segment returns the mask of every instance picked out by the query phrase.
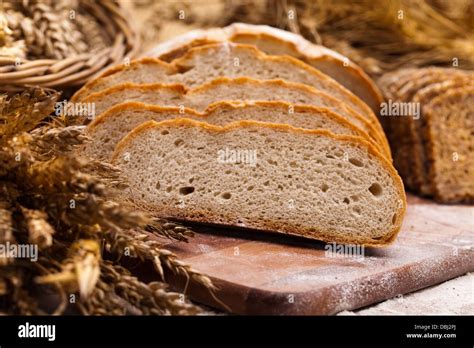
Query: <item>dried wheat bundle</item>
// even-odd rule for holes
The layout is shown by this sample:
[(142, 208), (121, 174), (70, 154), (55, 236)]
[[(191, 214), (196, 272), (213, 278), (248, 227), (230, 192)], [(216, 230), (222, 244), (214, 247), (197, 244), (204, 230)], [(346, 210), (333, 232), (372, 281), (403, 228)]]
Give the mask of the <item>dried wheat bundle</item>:
[(225, 0), (167, 0), (163, 1), (149, 0), (137, 0), (133, 1), (124, 1), (123, 5), (128, 8), (136, 20), (141, 38), (142, 46), (141, 48), (142, 52), (146, 52), (158, 43), (184, 33), (190, 30), (209, 27), (222, 26), (223, 12)]
[[(63, 59), (71, 55), (85, 53), (88, 48), (95, 49), (87, 44), (84, 35), (79, 29), (75, 22), (70, 19), (77, 10), (77, 2), (69, 1), (15, 1), (7, 0), (3, 4), (7, 27), (12, 31), (12, 38), (16, 41), (22, 40), (26, 43), (25, 48), (25, 56), (29, 59), (47, 58), (54, 59)], [(97, 22), (90, 21), (89, 26), (99, 27)], [(105, 47), (105, 37), (101, 37), (102, 41), (102, 47)], [(77, 16), (82, 19), (82, 14), (78, 13)]]
[[(212, 291), (213, 285), (209, 279), (180, 261), (170, 252), (164, 249), (154, 235), (185, 241), (193, 233), (183, 226), (155, 218), (114, 201), (113, 187), (122, 184), (119, 171), (111, 165), (86, 160), (71, 154), (72, 150), (87, 140), (79, 126), (65, 127), (50, 121), (50, 115), (54, 109), (59, 94), (38, 88), (10, 97), (0, 96), (0, 245), (29, 246), (37, 250), (36, 258), (18, 258), (13, 255), (0, 254), (0, 312), (7, 314), (60, 314), (72, 308), (84, 314), (100, 315), (115, 314), (201, 314), (202, 309), (188, 301), (183, 295), (168, 291), (164, 278), (163, 267), (198, 283)], [(152, 262), (157, 270), (157, 282), (145, 283), (134, 277), (124, 268), (103, 258), (104, 252), (115, 257), (123, 254)], [(47, 310), (37, 294), (47, 291), (55, 296), (58, 307)]]
[[(472, 0), (457, 0), (453, 1), (437, 0), (395, 0), (385, 1), (361, 0), (357, 1), (345, 0), (332, 1), (328, 0), (266, 0), (265, 10), (260, 10), (249, 1), (245, 1), (237, 6), (234, 1), (229, 1), (226, 9), (227, 21), (251, 21), (262, 24), (268, 24), (299, 33), (314, 42), (328, 46), (346, 55), (360, 65), (368, 72), (374, 75), (403, 67), (431, 65), (458, 65), (465, 69), (474, 69), (474, 6)], [(253, 12), (251, 16), (247, 16), (245, 12)]]
[(44, 87), (68, 87), (82, 84), (107, 66), (121, 62), (125, 58), (134, 56), (137, 50), (137, 36), (119, 3), (112, 0), (3, 0), (0, 4), (0, 74), (1, 90), (6, 91), (22, 90), (32, 85), (38, 85)]

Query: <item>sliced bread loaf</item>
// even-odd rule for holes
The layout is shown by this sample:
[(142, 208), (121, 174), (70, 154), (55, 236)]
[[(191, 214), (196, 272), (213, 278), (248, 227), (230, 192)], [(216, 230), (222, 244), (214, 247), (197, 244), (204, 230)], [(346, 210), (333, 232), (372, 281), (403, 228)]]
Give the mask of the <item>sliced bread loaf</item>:
[(73, 97), (73, 101), (79, 101), (91, 93), (99, 91), (118, 84), (129, 82), (141, 84), (148, 83), (174, 84), (178, 83), (190, 88), (201, 85), (219, 77), (249, 77), (262, 80), (281, 79), (292, 82), (307, 84), (340, 100), (345, 103), (381, 130), (378, 120), (372, 110), (363, 102), (348, 90), (331, 78), (308, 65), (294, 58), (286, 56), (268, 56), (253, 46), (228, 43), (219, 43), (193, 48), (182, 57), (168, 64), (157, 59), (145, 58), (128, 64), (115, 67), (106, 72), (103, 76), (88, 83)]
[(397, 88), (399, 87), (396, 85), (408, 81), (405, 79), (410, 78), (411, 75), (416, 74), (419, 69), (415, 68), (407, 68), (405, 69), (401, 69), (386, 73), (380, 77), (377, 81), (377, 85), (380, 87), (382, 92), (385, 99), (389, 98), (394, 97)]
[(371, 138), (379, 144), (385, 155), (391, 159), (389, 147), (384, 134), (379, 132), (371, 123), (348, 107), (341, 101), (306, 85), (287, 82), (280, 80), (263, 81), (246, 78), (231, 79), (227, 78), (219, 78), (196, 88), (188, 90), (183, 85), (164, 85), (156, 84), (146, 85), (126, 84), (118, 85), (97, 93), (92, 94), (83, 100), (84, 103), (94, 103), (97, 116), (111, 107), (124, 101), (134, 101), (165, 106), (181, 106), (201, 111), (205, 110), (208, 105), (216, 102), (228, 100), (255, 101), (259, 100), (274, 101), (284, 100), (295, 105), (304, 104), (329, 108), (368, 133)]
[(449, 91), (435, 98), (424, 108), (427, 137), (429, 141), (427, 145), (427, 153), (430, 164), (430, 177), (435, 198), (440, 201), (450, 203), (463, 202), (474, 203), (474, 159), (473, 155), (474, 147), (474, 86), (464, 86)]
[(86, 133), (91, 140), (80, 149), (82, 153), (93, 158), (104, 160), (109, 160), (117, 143), (134, 128), (142, 123), (152, 120), (159, 122), (164, 120), (176, 118), (190, 118), (221, 126), (240, 120), (251, 120), (275, 123), (288, 124), (298, 128), (315, 129), (323, 128), (333, 133), (359, 136), (366, 139), (378, 148), (365, 132), (342, 117), (326, 108), (319, 108), (311, 106), (293, 106), (285, 102), (273, 101), (263, 101), (265, 102), (243, 103), (220, 102), (211, 105), (201, 113), (192, 109), (173, 107), (165, 107), (134, 102), (123, 103), (110, 108), (87, 126)]
[(351, 243), (379, 246), (392, 242), (401, 226), (406, 204), (402, 182), (391, 164), (365, 140), (359, 137), (336, 135), (324, 130), (305, 130), (289, 126), (251, 121), (241, 121), (222, 127), (186, 119), (175, 119), (158, 123), (150, 121), (134, 129), (117, 145), (112, 162), (121, 168), (131, 186), (123, 194), (134, 203), (149, 210), (159, 216), (191, 221), (245, 227), (302, 236), (330, 242)]
[(396, 147), (396, 153), (394, 156), (394, 163), (403, 179), (406, 186), (412, 190), (417, 191), (421, 184), (420, 181), (421, 163), (415, 149), (416, 143), (420, 142), (415, 129), (417, 124), (422, 122), (422, 115), (420, 105), (414, 104), (411, 99), (418, 90), (445, 77), (446, 69), (436, 68), (428, 68), (414, 70), (408, 69), (409, 73), (404, 70), (399, 72), (401, 79), (392, 83), (387, 92), (390, 98), (389, 102), (400, 105), (400, 110), (403, 104), (407, 105), (411, 104), (413, 110), (418, 110), (418, 115), (389, 115), (387, 116), (391, 125), (391, 130), (389, 137), (393, 147)]
[(429, 75), (434, 76), (432, 75), (441, 74), (447, 76), (452, 76), (465, 75), (465, 71), (453, 68), (429, 67), (427, 68), (408, 68), (396, 70), (385, 74), (376, 82), (382, 90), (385, 99), (397, 98), (400, 95), (399, 91), (407, 84)]
[[(409, 83), (399, 91), (401, 102), (409, 102), (418, 106), (420, 110), (420, 116), (418, 119), (408, 118), (407, 121), (408, 136), (412, 147), (411, 153), (409, 154), (410, 160), (408, 161), (410, 169), (407, 174), (407, 186), (418, 193), (425, 194), (432, 194), (431, 190), (426, 190), (431, 186), (429, 178), (425, 169), (428, 165), (423, 144), (431, 140), (425, 138), (426, 129), (426, 125), (424, 113), (424, 107), (430, 103), (432, 98), (459, 86), (467, 85), (470, 81), (466, 76), (460, 75), (450, 75), (436, 72), (426, 74), (417, 80)], [(414, 98), (418, 93), (418, 98)], [(419, 94), (419, 91), (425, 91)], [(449, 75), (449, 80), (446, 80)], [(437, 87), (431, 88), (433, 86)]]
[(387, 74), (379, 81), (385, 94), (393, 104), (410, 104), (419, 110), (419, 117), (387, 117), (384, 124), (393, 149), (394, 163), (408, 188), (424, 195), (433, 195), (432, 184), (428, 174), (430, 165), (426, 155), (426, 146), (431, 140), (427, 138), (426, 124), (424, 113), (424, 107), (430, 103), (432, 98), (447, 91), (456, 86), (468, 84), (471, 78), (470, 73), (462, 70), (449, 68), (430, 67), (422, 69), (406, 69)]
[(433, 189), (429, 172), (430, 172), (429, 165), (430, 165), (424, 144), (434, 141), (429, 138), (429, 134), (425, 120), (425, 107), (430, 105), (430, 104), (437, 96), (442, 95), (453, 89), (464, 86), (474, 86), (474, 83), (468, 78), (456, 78), (441, 82), (433, 83), (419, 89), (413, 97), (412, 102), (421, 104), (421, 114), (422, 116), (419, 121), (414, 123), (415, 128), (413, 132), (414, 134), (414, 151), (413, 156), (415, 160), (414, 174), (417, 175), (417, 186), (416, 191), (421, 194), (430, 196), (433, 195)]
[(169, 62), (182, 56), (191, 48), (211, 43), (227, 41), (254, 45), (267, 54), (276, 55), (288, 55), (299, 59), (330, 76), (351, 91), (366, 103), (377, 113), (383, 100), (380, 92), (377, 87), (361, 68), (345, 57), (338, 53), (323, 46), (314, 44), (300, 36), (287, 31), (263, 25), (255, 25), (240, 23), (235, 23), (227, 27), (202, 30), (194, 30), (162, 43), (152, 49), (148, 54)]
[[(386, 101), (396, 101), (400, 96), (402, 88), (406, 88), (407, 85), (411, 85), (426, 75), (441, 75), (450, 74), (454, 75), (463, 74), (459, 69), (450, 69), (435, 67), (430, 67), (421, 69), (417, 68), (407, 68), (394, 71), (383, 75), (377, 82), (377, 83), (383, 92), (383, 95)], [(395, 134), (405, 134), (407, 130), (403, 128), (405, 124), (401, 122), (400, 130), (402, 133), (397, 129), (397, 120), (390, 117), (381, 117), (380, 120), (386, 133)], [(392, 121), (394, 121), (396, 125), (391, 125)], [(395, 129), (391, 129), (392, 126)]]

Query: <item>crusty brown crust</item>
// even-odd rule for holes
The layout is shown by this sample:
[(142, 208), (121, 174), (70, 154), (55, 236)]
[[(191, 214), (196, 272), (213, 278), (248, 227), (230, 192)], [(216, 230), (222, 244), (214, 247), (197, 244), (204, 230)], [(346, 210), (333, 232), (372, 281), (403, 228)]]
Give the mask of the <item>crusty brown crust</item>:
[(129, 64), (121, 64), (113, 66), (108, 69), (94, 79), (90, 80), (73, 95), (70, 100), (72, 102), (79, 102), (86, 98), (90, 94), (90, 88), (100, 83), (101, 79), (113, 75), (113, 74), (145, 64), (156, 65), (161, 67), (167, 71), (171, 73), (176, 71), (174, 67), (168, 63), (164, 62), (157, 58), (147, 57), (142, 58), (131, 61)]
[[(116, 162), (121, 153), (136, 137), (140, 137), (144, 131), (156, 128), (165, 127), (178, 127), (182, 126), (193, 127), (199, 127), (214, 132), (226, 132), (235, 129), (246, 127), (264, 127), (274, 129), (278, 131), (289, 132), (299, 134), (307, 134), (320, 135), (332, 138), (338, 141), (348, 142), (366, 148), (368, 152), (380, 160), (383, 166), (390, 174), (394, 181), (402, 201), (402, 208), (400, 212), (397, 212), (397, 218), (393, 228), (385, 237), (376, 241), (372, 240), (361, 243), (372, 246), (384, 246), (393, 242), (401, 227), (406, 208), (406, 199), (403, 184), (401, 179), (393, 166), (377, 149), (364, 139), (360, 137), (345, 135), (337, 135), (325, 130), (320, 129), (316, 130), (309, 130), (293, 127), (288, 125), (251, 121), (242, 121), (234, 122), (223, 127), (183, 118), (158, 122), (152, 121), (146, 122), (137, 127), (133, 130), (117, 144), (112, 159), (112, 163)], [(215, 217), (209, 216), (208, 218), (197, 220), (198, 221), (212, 223)], [(334, 242), (335, 238), (323, 239), (325, 233), (321, 232), (322, 236), (321, 240)], [(304, 234), (299, 234), (311, 238), (315, 238), (306, 231), (300, 231)], [(353, 240), (340, 240), (341, 243), (350, 242), (354, 243)], [(276, 226), (268, 226), (273, 228)]]
[(363, 100), (371, 106), (374, 112), (378, 111), (383, 99), (382, 95), (377, 87), (374, 83), (360, 67), (351, 61), (347, 60), (342, 55), (323, 46), (314, 44), (300, 36), (283, 30), (263, 25), (256, 25), (240, 23), (235, 23), (225, 28), (215, 28), (204, 30), (200, 29), (189, 32), (167, 41), (159, 45), (149, 52), (149, 55), (156, 56), (164, 60), (171, 60), (183, 55), (190, 48), (206, 44), (225, 41), (238, 42), (239, 38), (248, 37), (259, 40), (263, 40), (276, 42), (277, 45), (284, 46), (290, 51), (292, 56), (307, 62), (311, 64), (314, 61), (324, 61), (333, 62), (335, 66), (343, 66), (346, 72), (360, 82), (361, 85), (369, 96), (369, 100)]
[(220, 77), (197, 87), (190, 89), (180, 84), (143, 84), (125, 83), (111, 87), (96, 93), (91, 94), (84, 99), (83, 102), (94, 102), (94, 100), (100, 99), (116, 92), (131, 88), (135, 89), (152, 91), (159, 89), (168, 89), (176, 93), (187, 95), (197, 94), (210, 89), (221, 84), (231, 83), (234, 84), (245, 84), (262, 85), (271, 84), (302, 90), (308, 93), (324, 95), (325, 98), (330, 99), (337, 102), (362, 123), (370, 130), (369, 134), (379, 143), (385, 155), (391, 160), (391, 154), (389, 145), (384, 133), (380, 133), (377, 129), (373, 127), (373, 123), (378, 124), (378, 121), (371, 123), (344, 103), (333, 97), (308, 85), (292, 82), (285, 81), (280, 79), (274, 80), (257, 80), (252, 78), (244, 77), (234, 78)]
[[(266, 106), (276, 108), (283, 110), (289, 110), (291, 104), (284, 101), (266, 101), (244, 102), (222, 101), (211, 104), (202, 112), (189, 108), (184, 108), (155, 105), (138, 102), (126, 102), (113, 106), (93, 120), (87, 127), (88, 134), (93, 133), (96, 128), (119, 112), (127, 110), (144, 110), (159, 113), (171, 113), (182, 114), (181, 118), (194, 117), (201, 119), (204, 123), (209, 116), (221, 109), (231, 109), (244, 108), (251, 105)], [(383, 149), (371, 139), (367, 133), (341, 116), (327, 108), (323, 107), (318, 107), (310, 105), (295, 105), (292, 109), (296, 112), (300, 112), (324, 114), (328, 118), (346, 127), (359, 136), (364, 138), (374, 146), (383, 154)]]
[(115, 105), (108, 109), (93, 120), (87, 127), (88, 132), (92, 131), (103, 123), (107, 121), (107, 119), (122, 111), (135, 109), (140, 110), (147, 110), (155, 112), (172, 112), (181, 113), (187, 115), (191, 115), (194, 117), (201, 117), (201, 115), (205, 114), (190, 108), (182, 108), (171, 106), (165, 106), (155, 105), (132, 101), (125, 102)]
[[(314, 76), (338, 89), (350, 103), (356, 105), (364, 111), (364, 116), (370, 117), (371, 120), (377, 120), (377, 119), (373, 111), (367, 105), (351, 92), (343, 86), (327, 75), (300, 60), (290, 56), (282, 56), (268, 55), (257, 48), (255, 46), (242, 44), (231, 44), (235, 46), (234, 49), (240, 49), (250, 51), (252, 51), (257, 59), (266, 60), (271, 62), (286, 63), (292, 64), (305, 71), (310, 75)], [(219, 43), (215, 44), (211, 44), (204, 46), (195, 47), (191, 49), (182, 57), (173, 61), (171, 64), (179, 68), (181, 66), (186, 66), (186, 63), (201, 52), (208, 50), (212, 50), (216, 47), (220, 47), (223, 43)]]
[[(239, 50), (250, 51), (255, 55), (256, 59), (290, 64), (306, 71), (308, 75), (312, 75), (322, 81), (336, 89), (343, 95), (346, 101), (353, 105), (355, 105), (363, 111), (363, 116), (368, 118), (368, 120), (373, 123), (381, 133), (382, 129), (377, 118), (371, 109), (363, 102), (351, 92), (334, 80), (311, 66), (295, 58), (288, 56), (274, 56), (268, 55), (251, 45), (237, 44), (228, 44), (233, 46), (233, 50)], [(88, 94), (89, 89), (93, 86), (101, 83), (101, 79), (142, 64), (156, 64), (168, 72), (166, 73), (178, 73), (181, 69), (179, 68), (186, 65), (186, 63), (193, 59), (193, 56), (199, 55), (202, 51), (212, 50), (224, 44), (221, 43), (192, 48), (182, 57), (170, 63), (163, 62), (158, 59), (148, 58), (144, 58), (132, 62), (128, 65), (124, 64), (113, 67), (107, 71), (100, 77), (89, 82), (73, 96), (72, 101), (80, 101), (84, 96)]]

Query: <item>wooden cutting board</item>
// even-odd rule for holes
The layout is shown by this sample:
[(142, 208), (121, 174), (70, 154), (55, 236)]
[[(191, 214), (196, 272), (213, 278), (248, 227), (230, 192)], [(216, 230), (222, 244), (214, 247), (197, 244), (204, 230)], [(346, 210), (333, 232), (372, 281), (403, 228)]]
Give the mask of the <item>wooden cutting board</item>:
[[(474, 206), (439, 205), (409, 195), (406, 218), (397, 240), (391, 246), (384, 248), (365, 248), (364, 254), (353, 257), (343, 257), (339, 254), (326, 255), (325, 243), (286, 236), (253, 231), (203, 227), (193, 228), (199, 233), (188, 243), (174, 242), (165, 246), (194, 268), (210, 276), (218, 289), (215, 294), (217, 301), (207, 291), (192, 283), (187, 287), (187, 294), (196, 301), (239, 314), (287, 314), (303, 315), (332, 314), (345, 310), (353, 310), (435, 284), (474, 270)], [(175, 289), (183, 290), (185, 279), (167, 272), (167, 279)]]

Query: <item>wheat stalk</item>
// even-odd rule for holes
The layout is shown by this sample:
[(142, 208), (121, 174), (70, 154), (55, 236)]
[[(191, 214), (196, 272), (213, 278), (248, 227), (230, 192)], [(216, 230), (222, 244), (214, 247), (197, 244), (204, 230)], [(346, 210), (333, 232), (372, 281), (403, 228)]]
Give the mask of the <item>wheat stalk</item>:
[(164, 282), (143, 283), (118, 265), (102, 259), (103, 244), (105, 240), (109, 250), (120, 254), (126, 248), (131, 248), (138, 257), (153, 261), (159, 273), (163, 274), (162, 265), (209, 288), (214, 290), (211, 280), (180, 261), (172, 254), (164, 250), (159, 242), (140, 236), (154, 234), (185, 242), (192, 234), (190, 230), (178, 224), (153, 218), (146, 213), (135, 208), (112, 200), (118, 197), (108, 188), (110, 181), (122, 186), (119, 170), (111, 165), (81, 158), (71, 152), (87, 140), (80, 127), (64, 127), (58, 122), (44, 122), (54, 109), (57, 94), (40, 90), (34, 90), (9, 98), (3, 97), (0, 101), (0, 116), (2, 131), (0, 135), (0, 235), (0, 241), (28, 242), (38, 246), (39, 254), (38, 262), (32, 263), (27, 260), (9, 259), (0, 261), (0, 295), (4, 296), (0, 304), (0, 312), (12, 314), (44, 314), (33, 291), (46, 287), (55, 289), (61, 300), (53, 314), (61, 314), (71, 304), (66, 301), (68, 294), (80, 294), (76, 306), (85, 314), (194, 314), (201, 312), (200, 308), (190, 303), (180, 294), (169, 292)]
[(19, 207), (24, 217), (29, 236), (29, 243), (37, 245), (41, 248), (46, 248), (51, 246), (53, 241), (54, 228), (47, 222), (48, 215), (43, 211), (28, 209), (24, 207)]
[[(29, 59), (40, 58), (64, 59), (70, 56), (88, 52), (90, 46), (87, 39), (92, 39), (98, 46), (93, 49), (105, 48), (105, 40), (99, 29), (99, 24), (94, 20), (82, 14), (78, 1), (36, 1), (32, 0), (18, 1), (6, 0), (3, 5), (5, 13), (3, 20), (4, 26), (9, 29), (12, 40), (25, 43), (26, 55)], [(88, 29), (92, 27), (96, 30)]]
[(225, 12), (226, 24), (236, 21), (250, 22), (257, 24), (268, 24), (301, 34), (311, 41), (334, 49), (345, 55), (363, 67), (368, 73), (377, 76), (385, 72), (403, 67), (430, 65), (434, 64), (451, 65), (454, 57), (464, 69), (474, 69), (474, 26), (472, 26), (472, 14), (474, 10), (474, 3), (469, 0), (461, 0), (449, 2), (440, 0), (395, 0), (385, 1), (383, 7), (372, 0), (361, 0), (357, 1), (345, 0), (334, 1), (330, 0), (266, 0), (263, 7), (254, 5), (252, 1), (235, 2), (228, 0)]

